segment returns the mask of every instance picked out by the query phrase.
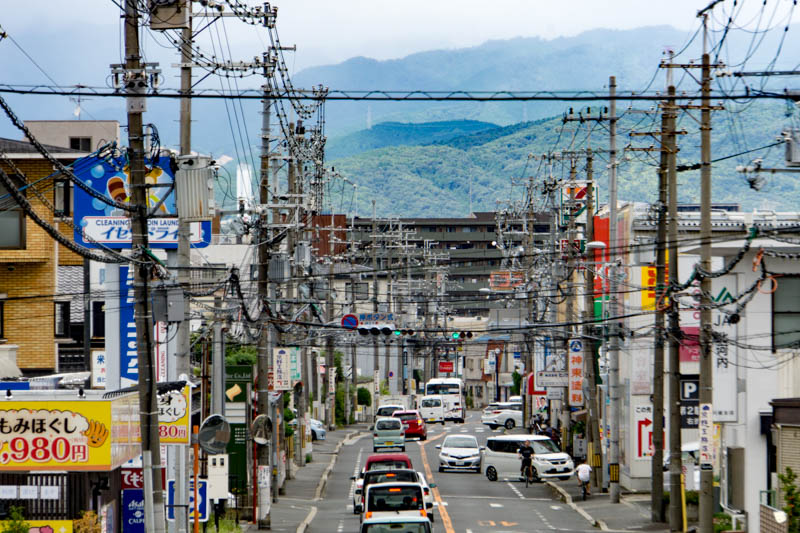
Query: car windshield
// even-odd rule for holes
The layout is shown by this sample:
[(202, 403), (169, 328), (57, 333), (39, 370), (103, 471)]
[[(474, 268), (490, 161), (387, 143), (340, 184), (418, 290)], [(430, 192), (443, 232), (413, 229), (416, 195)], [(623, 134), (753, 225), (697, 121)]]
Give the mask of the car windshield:
[(410, 482), (414, 483), (418, 482), (417, 475), (415, 471), (405, 471), (387, 472), (382, 471), (378, 472), (370, 472), (365, 476), (364, 485), (365, 487), (370, 484), (393, 482)]
[(437, 407), (441, 406), (441, 400), (437, 399), (424, 399), (421, 403), (421, 407)]
[(365, 533), (430, 533), (431, 531), (430, 526), (423, 522), (404, 523), (398, 522), (393, 522), (391, 523), (365, 524), (360, 532)]
[(426, 394), (459, 394), (459, 384), (429, 384), (426, 388)]
[(532, 442), (532, 446), (534, 449), (534, 453), (537, 454), (560, 453), (559, 449), (553, 441), (549, 439), (545, 440), (537, 440)]
[(379, 416), (390, 416), (396, 411), (401, 409), (397, 406), (390, 406), (386, 407), (380, 407), (377, 412), (378, 417)]
[(367, 510), (375, 512), (391, 512), (423, 509), (424, 505), (421, 487), (417, 485), (413, 486), (376, 486), (371, 486), (368, 492), (368, 502)]
[(417, 419), (418, 417), (419, 416), (415, 413), (404, 413), (402, 414), (396, 414), (395, 417), (400, 419), (404, 421), (408, 421)]
[(411, 465), (404, 461), (394, 460), (385, 460), (383, 461), (379, 461), (373, 462), (369, 464), (368, 471), (374, 470), (393, 469), (398, 469), (407, 468)]
[(477, 441), (474, 437), (458, 436), (446, 437), (442, 447), (461, 448), (477, 448), (478, 446)]
[(376, 430), (393, 430), (401, 428), (401, 424), (400, 420), (394, 419), (390, 419), (386, 420), (379, 420), (376, 424)]

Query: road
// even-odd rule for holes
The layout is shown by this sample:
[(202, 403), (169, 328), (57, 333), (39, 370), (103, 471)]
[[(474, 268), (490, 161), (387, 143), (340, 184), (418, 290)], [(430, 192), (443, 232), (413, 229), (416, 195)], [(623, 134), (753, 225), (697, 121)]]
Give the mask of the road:
[[(433, 490), (438, 506), (434, 508), (435, 530), (439, 533), (473, 533), (498, 532), (511, 533), (534, 532), (579, 532), (595, 530), (586, 520), (553, 496), (549, 487), (540, 482), (526, 488), (524, 483), (516, 480), (499, 480), (491, 483), (481, 474), (462, 472), (438, 472), (438, 452), (435, 447), (445, 435), (462, 433), (475, 435), (482, 446), (493, 431), (480, 424), (480, 412), (470, 412), (465, 424), (429, 425), (428, 441), (410, 441), (406, 443), (406, 450), (416, 470), (424, 472), (429, 482), (438, 485)], [(352, 493), (354, 485), (350, 477), (359, 472), (365, 460), (372, 452), (371, 435), (365, 435), (346, 442), (341, 449), (337, 462), (328, 482), (325, 498), (318, 503), (318, 512), (310, 526), (311, 532), (358, 532), (360, 518), (352, 512)]]

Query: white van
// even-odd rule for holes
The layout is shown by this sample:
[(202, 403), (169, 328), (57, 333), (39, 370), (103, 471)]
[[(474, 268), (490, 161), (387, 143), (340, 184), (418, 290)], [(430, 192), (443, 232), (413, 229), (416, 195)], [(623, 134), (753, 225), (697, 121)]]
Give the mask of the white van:
[(425, 396), (420, 400), (419, 407), (419, 411), (423, 420), (427, 423), (440, 423), (444, 425), (445, 421), (445, 415), (444, 404), (440, 396)]
[(560, 451), (554, 442), (548, 437), (541, 435), (498, 435), (490, 436), (487, 440), (483, 460), (483, 470), (487, 478), (491, 481), (506, 479), (524, 479), (521, 475), (521, 460), (517, 455), (517, 451), (527, 439), (534, 449), (532, 464), (534, 477), (538, 479), (558, 478), (566, 480), (573, 476), (574, 468), (574, 463), (569, 455)]

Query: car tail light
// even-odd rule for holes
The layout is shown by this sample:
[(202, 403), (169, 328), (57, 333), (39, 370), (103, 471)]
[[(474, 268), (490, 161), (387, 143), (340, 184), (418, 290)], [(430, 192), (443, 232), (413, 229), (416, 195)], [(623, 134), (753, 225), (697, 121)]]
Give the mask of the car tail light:
[(369, 511), (365, 513), (365, 519), (367, 519), (371, 518), (373, 513), (370, 511)]
[(374, 436), (377, 437), (378, 435), (377, 431), (376, 433), (375, 431)]
[(423, 424), (423, 420), (421, 419), (419, 419), (416, 421), (418, 425), (422, 425)]
[(494, 411), (492, 411), (492, 414), (499, 414), (503, 412), (499, 410), (498, 410)]
[(425, 509), (420, 509), (420, 516), (425, 517), (427, 517), (427, 514)]

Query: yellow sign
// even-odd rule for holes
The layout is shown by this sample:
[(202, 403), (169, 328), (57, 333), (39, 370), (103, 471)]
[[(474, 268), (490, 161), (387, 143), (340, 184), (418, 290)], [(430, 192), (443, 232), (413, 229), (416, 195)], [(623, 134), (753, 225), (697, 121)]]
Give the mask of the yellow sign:
[(165, 394), (158, 394), (159, 424), (159, 436), (161, 444), (190, 444), (190, 408), (191, 404), (190, 395), (190, 388), (187, 384), (183, 389), (171, 391)]
[(21, 401), (6, 401), (0, 405), (0, 470), (11, 470), (110, 471), (139, 454), (140, 445), (137, 394), (127, 394), (111, 400), (90, 400), (40, 401), (28, 399)]
[[(70, 520), (24, 520), (29, 526), (28, 533), (73, 533), (73, 522)], [(9, 521), (0, 521), (0, 530), (4, 530)]]

